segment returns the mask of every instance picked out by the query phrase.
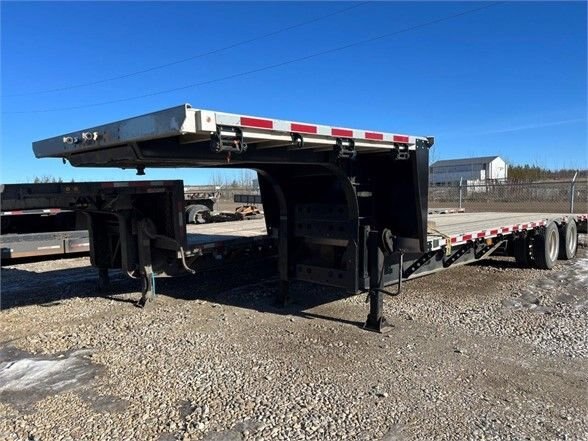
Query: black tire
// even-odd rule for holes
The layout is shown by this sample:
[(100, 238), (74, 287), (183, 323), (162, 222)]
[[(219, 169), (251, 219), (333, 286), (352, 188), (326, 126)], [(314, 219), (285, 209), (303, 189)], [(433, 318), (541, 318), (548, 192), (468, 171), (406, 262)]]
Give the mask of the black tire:
[(556, 224), (552, 221), (543, 229), (538, 230), (534, 237), (533, 250), (533, 255), (536, 267), (540, 269), (552, 269), (557, 259), (559, 251), (559, 232)]
[(533, 266), (532, 251), (531, 252), (530, 240), (528, 236), (523, 236), (513, 240), (513, 253), (517, 264), (522, 267), (529, 267)]
[(203, 224), (207, 222), (208, 215), (210, 214), (210, 209), (204, 205), (197, 204), (195, 205), (191, 205), (186, 208), (186, 222), (192, 224)]
[(576, 255), (578, 243), (578, 234), (576, 222), (573, 218), (569, 218), (567, 222), (559, 227), (559, 253), (558, 258), (561, 260), (569, 260), (573, 259)]
[(185, 207), (185, 214), (186, 224), (188, 224), (192, 223), (191, 220), (193, 217), (195, 213), (194, 214), (193, 206), (190, 205)]

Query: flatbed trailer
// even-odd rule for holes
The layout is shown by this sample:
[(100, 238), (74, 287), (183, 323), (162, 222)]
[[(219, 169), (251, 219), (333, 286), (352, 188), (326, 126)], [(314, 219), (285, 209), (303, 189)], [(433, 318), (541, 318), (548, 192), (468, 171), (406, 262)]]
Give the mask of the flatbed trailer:
[[(13, 209), (13, 204), (7, 198), (0, 207), (0, 257), (6, 261), (14, 259), (49, 256), (53, 257), (73, 255), (89, 252), (89, 240), (85, 217), (81, 216), (74, 210), (55, 208), (39, 208), (23, 210)], [(251, 216), (247, 217), (238, 212), (214, 212), (214, 206), (220, 196), (220, 192), (214, 187), (208, 186), (185, 186), (184, 189), (186, 224), (199, 224), (211, 222), (223, 222), (259, 218), (264, 215)], [(17, 186), (13, 188), (12, 193), (18, 193), (18, 186), (26, 190), (30, 184), (11, 184)]]
[[(379, 331), (387, 326), (383, 313), (384, 294), (397, 294), (405, 280), (500, 253), (514, 256), (520, 264), (550, 269), (558, 258), (573, 258), (576, 250), (578, 229), (586, 229), (586, 215), (510, 214), (501, 218), (489, 213), (465, 221), (462, 214), (429, 217), (427, 207), (428, 185), (428, 150), (435, 140), (431, 137), (346, 128), (197, 109), (185, 105), (66, 134), (33, 143), (35, 156), (63, 158), (75, 166), (132, 168), (142, 175), (149, 167), (208, 167), (249, 168), (257, 171), (264, 212), (268, 243), (272, 243), (278, 258), (279, 298), (287, 302), (289, 281), (298, 280), (339, 287), (351, 293), (369, 291), (370, 308), (365, 328)], [(102, 269), (119, 266), (143, 280), (143, 305), (153, 297), (155, 275), (190, 271), (199, 254), (189, 247), (182, 215), (184, 204), (176, 197), (172, 186), (163, 185), (163, 194), (153, 198), (128, 196), (126, 205), (121, 203), (122, 193), (134, 183), (115, 183), (107, 199), (115, 202), (86, 209), (92, 228), (91, 251), (94, 264)], [(118, 241), (127, 241), (124, 257), (116, 246), (109, 246), (104, 208), (110, 213), (110, 225), (118, 231)], [(389, 291), (391, 285), (397, 285), (396, 292)]]

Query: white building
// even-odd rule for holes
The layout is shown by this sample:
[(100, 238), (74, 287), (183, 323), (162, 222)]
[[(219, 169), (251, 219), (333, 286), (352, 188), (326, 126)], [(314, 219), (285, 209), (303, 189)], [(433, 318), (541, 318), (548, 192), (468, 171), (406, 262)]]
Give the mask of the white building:
[(430, 183), (434, 185), (439, 184), (452, 183), (459, 182), (462, 178), (465, 184), (468, 181), (475, 183), (482, 182), (502, 180), (506, 180), (507, 176), (507, 165), (503, 159), (498, 156), (457, 159), (435, 161), (430, 167)]

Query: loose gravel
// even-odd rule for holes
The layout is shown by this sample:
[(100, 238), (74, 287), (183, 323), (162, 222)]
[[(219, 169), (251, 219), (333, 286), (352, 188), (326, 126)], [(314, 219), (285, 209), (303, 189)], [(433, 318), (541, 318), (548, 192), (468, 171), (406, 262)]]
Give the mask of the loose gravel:
[(22, 264), (2, 268), (2, 310), (0, 314), (0, 440), (303, 440), (588, 440), (588, 252), (583, 248), (577, 261), (560, 263), (550, 272), (518, 268), (511, 259), (500, 258), (451, 270), (405, 283), (402, 296), (386, 299), (387, 315), (394, 328), (385, 336), (360, 329), (366, 315), (365, 294), (346, 298), (338, 291), (306, 284), (295, 284), (292, 289), (293, 304), (283, 309), (274, 306), (276, 279), (267, 279), (268, 267), (217, 272), (210, 275), (160, 281), (156, 305), (143, 311), (132, 304), (140, 296), (133, 281), (120, 277), (113, 281), (114, 294), (98, 298), (94, 292), (94, 272), (85, 258)]

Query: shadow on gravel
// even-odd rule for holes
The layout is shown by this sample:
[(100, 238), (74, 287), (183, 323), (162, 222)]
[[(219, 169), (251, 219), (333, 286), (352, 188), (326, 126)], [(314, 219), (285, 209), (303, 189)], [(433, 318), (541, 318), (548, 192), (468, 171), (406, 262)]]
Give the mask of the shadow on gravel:
[(292, 282), (290, 288), (290, 300), (285, 306), (278, 301), (279, 281), (275, 261), (265, 265), (249, 265), (229, 270), (224, 269), (212, 271), (205, 274), (167, 279), (160, 279), (158, 286), (158, 294), (184, 300), (198, 300), (250, 309), (261, 312), (282, 315), (291, 315), (309, 319), (314, 319), (318, 318), (356, 326), (363, 326), (363, 322), (357, 322), (346, 320), (336, 316), (327, 316), (308, 311), (318, 306), (330, 303), (349, 296), (344, 290), (328, 287), (324, 287), (303, 282)]
[(35, 304), (46, 307), (58, 306), (62, 300), (79, 297), (111, 297), (114, 301), (133, 302), (133, 300), (113, 297), (111, 295), (128, 293), (136, 291), (136, 283), (131, 279), (125, 278), (122, 274), (113, 272), (111, 276), (113, 290), (107, 294), (100, 294), (97, 290), (97, 271), (93, 268), (88, 266), (38, 272), (14, 268), (1, 268), (0, 310), (3, 310), (19, 306), (33, 305)]
[[(294, 315), (310, 319), (319, 318), (362, 327), (363, 323), (355, 322), (306, 311), (318, 306), (338, 300), (347, 296), (343, 290), (299, 282), (292, 283), (290, 290), (290, 302), (285, 306), (277, 303), (278, 283), (276, 264), (273, 260), (262, 264), (256, 263), (227, 267), (200, 274), (156, 279), (156, 294), (187, 301), (198, 300), (234, 306), (258, 311), (284, 315)], [(138, 281), (127, 277), (119, 272), (111, 272), (111, 289), (106, 293), (98, 293), (97, 288), (97, 270), (88, 266), (40, 272), (31, 271), (15, 268), (2, 268), (2, 288), (0, 296), (0, 309), (6, 309), (34, 304), (46, 307), (58, 306), (61, 301), (74, 298), (103, 297), (114, 301), (134, 304), (140, 297)], [(157, 308), (157, 302), (151, 306)]]
[(511, 259), (490, 257), (490, 258), (468, 264), (475, 267), (488, 267), (504, 269), (515, 269), (526, 268), (520, 265)]
[[(292, 315), (310, 319), (318, 318), (356, 326), (363, 326), (363, 322), (350, 321), (334, 316), (326, 316), (310, 310), (314, 308), (349, 296), (343, 290), (300, 282), (292, 282), (290, 290), (290, 301), (285, 307), (277, 303), (278, 285), (276, 261), (271, 260), (261, 263), (255, 262), (238, 265), (233, 265), (199, 274), (157, 279), (156, 286), (156, 294), (187, 301), (200, 300), (282, 315)], [(111, 271), (111, 290), (102, 294), (97, 291), (97, 270), (88, 266), (41, 272), (37, 272), (14, 268), (2, 268), (2, 288), (0, 296), (0, 308), (3, 309), (34, 304), (50, 307), (59, 305), (60, 301), (73, 298), (101, 297), (124, 303), (135, 303), (140, 297), (138, 281), (129, 278), (119, 272)], [(478, 266), (502, 268), (519, 268), (515, 261), (504, 259), (490, 259), (472, 264)], [(157, 303), (149, 307), (157, 308)]]

